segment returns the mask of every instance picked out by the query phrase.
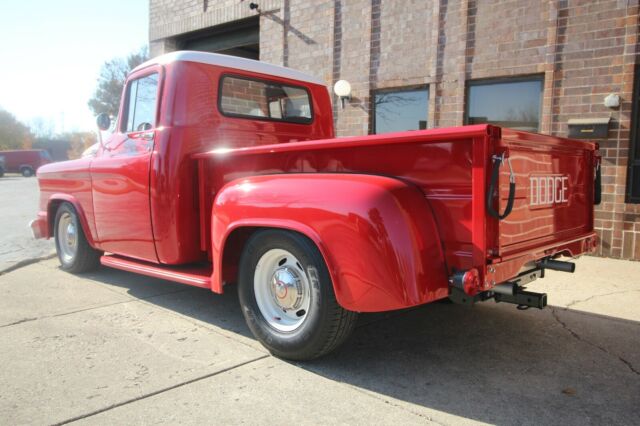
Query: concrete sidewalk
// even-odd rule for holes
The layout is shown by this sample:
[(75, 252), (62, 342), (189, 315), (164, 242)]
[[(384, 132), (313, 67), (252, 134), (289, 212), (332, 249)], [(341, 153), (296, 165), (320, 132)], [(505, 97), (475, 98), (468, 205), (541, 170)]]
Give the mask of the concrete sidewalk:
[(517, 311), (514, 306), (488, 302), (472, 308), (438, 303), (403, 312), (362, 316), (352, 338), (336, 353), (311, 363), (288, 363), (272, 357), (250, 336), (239, 309), (234, 286), (223, 295), (109, 269), (78, 277), (59, 271), (56, 259), (39, 262), (0, 276), (0, 424), (51, 424), (60, 423), (121, 424), (174, 423), (197, 424), (253, 423), (262, 424), (425, 424), (467, 424), (481, 422), (499, 424), (637, 424), (640, 412), (640, 263), (594, 258), (582, 258), (574, 275), (552, 273), (529, 288), (549, 292), (550, 309)]
[(0, 239), (0, 272), (17, 267), (34, 259), (46, 257), (56, 252), (53, 240), (34, 240), (27, 223), (36, 218), (39, 208), (39, 197), (38, 180), (34, 177), (26, 178), (16, 174), (6, 174), (0, 181), (0, 200), (4, 200), (0, 205), (0, 228), (2, 232)]

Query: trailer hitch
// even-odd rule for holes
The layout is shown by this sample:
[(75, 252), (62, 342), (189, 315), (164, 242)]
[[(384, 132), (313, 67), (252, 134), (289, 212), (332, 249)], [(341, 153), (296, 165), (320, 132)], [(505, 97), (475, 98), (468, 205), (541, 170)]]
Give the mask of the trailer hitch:
[[(506, 152), (504, 152), (500, 155), (495, 155), (492, 157), (493, 163), (493, 167), (489, 186), (486, 197), (486, 207), (489, 215), (500, 220), (504, 219), (511, 213), (514, 203), (516, 186), (515, 177), (511, 163), (510, 158), (506, 156)], [(498, 185), (500, 167), (505, 161), (506, 159), (509, 169), (509, 192), (507, 204), (503, 213), (501, 214), (493, 208), (493, 203), (494, 193)]]
[(482, 292), (472, 296), (468, 295), (458, 288), (452, 286), (449, 298), (453, 303), (472, 306), (476, 303), (488, 300), (492, 298), (498, 303), (508, 303), (517, 305), (517, 309), (524, 310), (532, 307), (542, 309), (547, 305), (547, 293), (538, 293), (526, 291), (521, 288), (517, 284), (508, 282), (495, 287), (490, 291)]
[(497, 292), (494, 293), (494, 299), (496, 303), (502, 302), (507, 303), (516, 304), (518, 309), (523, 310), (527, 309), (531, 307), (542, 309), (547, 305), (547, 293), (538, 293), (525, 291), (514, 285), (514, 289), (513, 294)]
[(533, 281), (544, 276), (544, 270), (537, 267), (534, 269), (523, 272), (511, 280), (495, 286), (490, 290), (471, 295), (464, 292), (463, 287), (452, 285), (450, 288), (450, 299), (453, 303), (473, 306), (475, 303), (485, 301), (493, 298), (496, 303), (507, 303), (516, 304), (518, 309), (523, 310), (532, 307), (543, 309), (547, 304), (547, 295), (544, 293), (529, 292), (524, 290), (524, 286)]

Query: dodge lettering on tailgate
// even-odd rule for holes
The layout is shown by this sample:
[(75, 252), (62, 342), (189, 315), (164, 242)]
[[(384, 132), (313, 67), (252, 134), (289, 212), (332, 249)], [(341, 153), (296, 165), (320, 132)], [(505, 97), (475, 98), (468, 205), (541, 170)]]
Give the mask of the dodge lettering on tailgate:
[(569, 177), (567, 176), (557, 175), (559, 176), (530, 176), (530, 206), (549, 206), (556, 204), (567, 203), (569, 200)]

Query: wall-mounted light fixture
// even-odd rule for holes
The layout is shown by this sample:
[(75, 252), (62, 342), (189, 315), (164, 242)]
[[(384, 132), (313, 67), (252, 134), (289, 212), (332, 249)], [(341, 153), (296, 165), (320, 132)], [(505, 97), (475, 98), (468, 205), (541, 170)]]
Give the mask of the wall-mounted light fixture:
[(620, 106), (620, 96), (617, 94), (612, 93), (605, 97), (604, 101), (604, 105), (609, 108), (616, 108)]
[(334, 85), (334, 92), (339, 98), (341, 102), (342, 110), (345, 106), (345, 101), (351, 101), (351, 87), (350, 83), (346, 80), (338, 80)]
[[(254, 2), (250, 2), (249, 4), (249, 8), (251, 11), (255, 10), (259, 15), (261, 12), (259, 4)], [(245, 1), (246, 0), (240, 0), (241, 3)]]

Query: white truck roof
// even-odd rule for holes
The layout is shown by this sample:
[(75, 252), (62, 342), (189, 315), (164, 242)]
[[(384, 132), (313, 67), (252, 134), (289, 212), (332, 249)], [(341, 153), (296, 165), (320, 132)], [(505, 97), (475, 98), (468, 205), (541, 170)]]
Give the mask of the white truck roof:
[(136, 67), (132, 72), (136, 71), (151, 65), (160, 64), (162, 65), (178, 61), (185, 61), (196, 62), (258, 73), (317, 84), (326, 86), (325, 82), (314, 76), (292, 69), (254, 60), (233, 56), (213, 53), (193, 51), (177, 51), (158, 56)]

